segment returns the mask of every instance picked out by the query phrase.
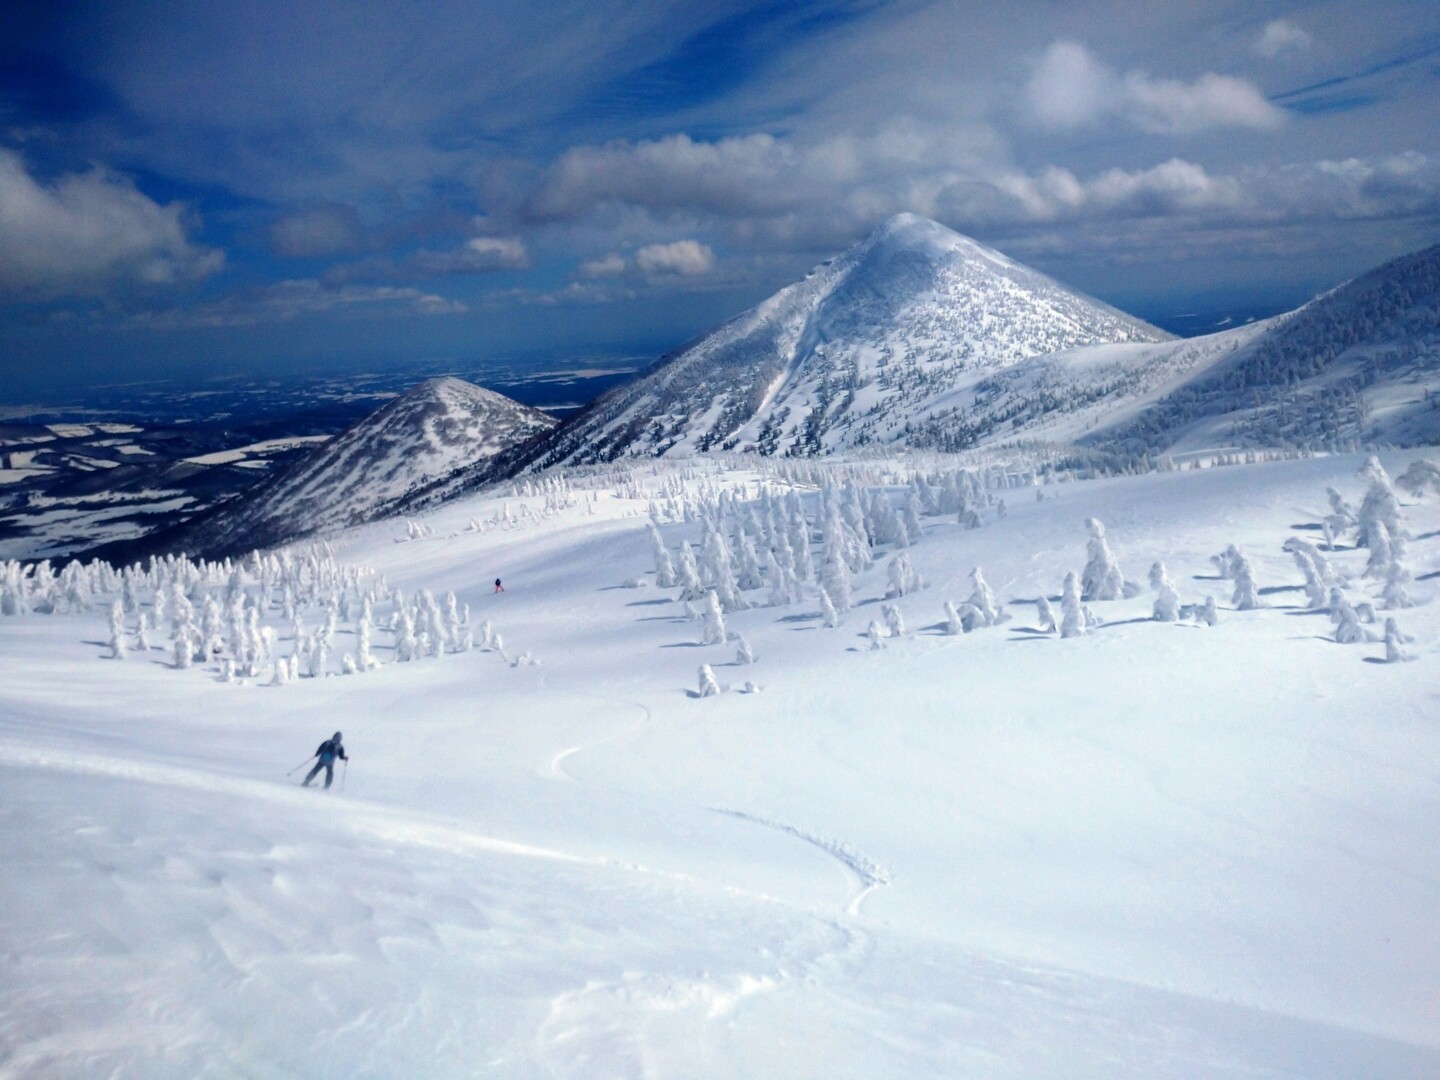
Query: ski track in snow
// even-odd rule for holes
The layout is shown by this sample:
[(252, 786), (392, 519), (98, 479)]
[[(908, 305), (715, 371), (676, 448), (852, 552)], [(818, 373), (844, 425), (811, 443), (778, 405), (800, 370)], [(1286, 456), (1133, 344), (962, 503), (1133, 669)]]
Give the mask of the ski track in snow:
[(713, 812), (785, 833), (818, 849), (836, 861), (856, 878), (860, 887), (844, 909), (846, 915), (857, 916), (866, 897), (878, 887), (890, 884), (892, 879), (890, 873), (878, 864), (858, 853), (841, 841), (810, 833), (790, 824), (732, 809), (713, 807)]
[(308, 813), (327, 813), (335, 823), (385, 841), (455, 852), (487, 852), (624, 870), (686, 880), (687, 876), (643, 867), (602, 856), (571, 853), (521, 843), (431, 821), (395, 809), (347, 798), (316, 801), (317, 792), (294, 786), (210, 773), (175, 766), (74, 752), (48, 751), (33, 747), (0, 743), (0, 764), (26, 768), (48, 769), (116, 778), (303, 807)]
[[(820, 917), (783, 905), (809, 921), (809, 928), (797, 934), (777, 963), (764, 970), (683, 979), (671, 974), (628, 972), (618, 981), (594, 981), (552, 1000), (550, 1014), (538, 1033), (543, 1059), (562, 1071), (573, 1071), (589, 1061), (610, 1057), (633, 1058), (653, 1051), (655, 1042), (644, 1037), (688, 1015), (700, 1020), (700, 1029), (728, 1017), (750, 997), (833, 982), (860, 968), (872, 948), (869, 935), (849, 924), (871, 892), (891, 882), (890, 872), (843, 842), (808, 832), (791, 824), (734, 809), (708, 807), (711, 812), (782, 833), (823, 852), (855, 880), (857, 888), (836, 918)], [(548, 774), (571, 785), (582, 783), (564, 764), (580, 754), (638, 735), (652, 720), (651, 710), (642, 703), (627, 700), (619, 703), (638, 709), (642, 715), (630, 726), (597, 739), (567, 747), (549, 759)], [(614, 706), (613, 699), (595, 697), (595, 701)]]
[[(652, 720), (651, 710), (642, 703), (626, 700), (618, 703), (640, 710), (641, 717), (635, 724), (628, 728), (589, 742), (578, 744), (559, 751), (548, 762), (548, 771), (551, 776), (570, 783), (579, 783), (576, 777), (564, 769), (563, 763), (575, 755), (589, 751), (614, 741), (635, 736)], [(596, 697), (586, 699), (601, 702), (606, 705), (617, 704), (612, 699)]]

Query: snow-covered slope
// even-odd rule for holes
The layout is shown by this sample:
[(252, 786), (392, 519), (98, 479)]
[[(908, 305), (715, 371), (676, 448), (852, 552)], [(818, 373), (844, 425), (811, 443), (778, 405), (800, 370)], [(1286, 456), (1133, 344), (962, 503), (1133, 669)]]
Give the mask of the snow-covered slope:
[[(254, 610), (279, 660), (334, 625), (329, 663), (287, 685), (223, 682), (218, 661), (175, 670), (166, 630), (123, 661), (104, 658), (105, 610), (0, 619), (0, 1077), (574, 1077), (830, 1080), (984, 1077), (1006, 1080), (1428, 1080), (1440, 1074), (1435, 822), (1439, 819), (1440, 503), (1402, 494), (1414, 608), (1395, 611), (1414, 662), (1384, 663), (1381, 643), (1337, 644), (1326, 612), (1308, 607), (1288, 541), (1321, 540), (1327, 485), (1360, 502), (1354, 456), (1050, 484), (989, 490), (978, 530), (931, 513), (905, 553), (926, 587), (887, 601), (888, 543), (851, 582), (853, 606), (837, 628), (823, 627), (813, 583), (799, 602), (773, 608), (763, 587), (726, 618), (756, 662), (736, 664), (737, 642), (705, 645), (675, 591), (655, 585), (646, 511), (796, 489), (812, 526), (821, 516), (802, 461), (639, 463), (539, 490), (468, 495), (427, 518), (434, 535), (411, 541), (394, 521), (346, 529), (332, 544), (344, 564), (372, 568), (410, 600), (454, 588), (474, 633), (489, 622), (507, 644), (397, 662), (391, 597), (374, 602), (374, 671), (340, 675), (361, 640), (362, 603), (334, 604), (331, 593), (239, 580), (232, 602)], [(1037, 628), (1037, 604), (1086, 561), (1086, 517), (1099, 517), (1126, 578), (1141, 581), (1160, 558), (1185, 604), (1216, 597), (1217, 626), (1153, 621), (1151, 594), (1091, 604), (1104, 624), (1066, 639)], [(1010, 621), (951, 636), (943, 604), (964, 602), (980, 565)], [(1232, 543), (1246, 550), (1265, 606), (1236, 611), (1209, 558)], [(329, 793), (297, 787), (302, 760), (339, 727), (352, 757)], [(1354, 602), (1382, 600), (1350, 535), (1323, 553)], [(854, 468), (903, 503), (912, 456)], [(872, 650), (863, 631), (893, 601), (908, 625)], [(671, 553), (703, 531), (692, 515), (659, 528)], [(692, 696), (700, 662), (730, 689), (713, 699)], [(232, 589), (224, 575), (195, 587), (221, 597)], [(144, 592), (124, 629), (153, 608)]]
[(947, 434), (926, 424), (933, 401), (959, 384), (1033, 356), (1092, 343), (1166, 340), (1164, 332), (1072, 290), (930, 220), (906, 213), (893, 218), (862, 243), (663, 361), (646, 376), (601, 398), (589, 411), (525, 455), (532, 463), (591, 462), (626, 456), (681, 455), (711, 449), (752, 449), (763, 454), (815, 455), (846, 447), (902, 441), (912, 445), (946, 446)]
[(471, 467), (554, 426), (554, 418), (496, 393), (450, 376), (427, 381), (397, 398), (264, 485), (187, 524), (178, 534), (162, 538), (169, 549), (218, 554), (269, 546), (381, 517), (401, 498)]
[[(1325, 294), (1291, 314), (1272, 321), (1245, 346), (1212, 353), (1216, 362), (1199, 365), (1182, 384), (1137, 414), (1119, 408), (1098, 426), (1090, 441), (1129, 452), (1186, 450), (1220, 446), (1329, 446), (1360, 441), (1422, 446), (1440, 441), (1440, 245), (1392, 261)], [(1187, 348), (1214, 348), (1224, 334), (1184, 342)]]

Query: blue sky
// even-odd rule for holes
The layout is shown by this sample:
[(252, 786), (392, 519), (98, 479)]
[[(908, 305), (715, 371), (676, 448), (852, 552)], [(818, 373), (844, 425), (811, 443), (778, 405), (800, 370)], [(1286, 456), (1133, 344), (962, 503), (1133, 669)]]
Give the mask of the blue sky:
[(1429, 3), (879, 3), (470, 2), (12, 2), (0, 8), (0, 358), (7, 386), (43, 389), (70, 380), (135, 381), (153, 377), (411, 362), (434, 367), (521, 355), (559, 366), (595, 356), (658, 353), (760, 299), (901, 210), (921, 212), (1120, 306), (1149, 317), (1287, 306), (1386, 259), (1440, 240), (1440, 6)]

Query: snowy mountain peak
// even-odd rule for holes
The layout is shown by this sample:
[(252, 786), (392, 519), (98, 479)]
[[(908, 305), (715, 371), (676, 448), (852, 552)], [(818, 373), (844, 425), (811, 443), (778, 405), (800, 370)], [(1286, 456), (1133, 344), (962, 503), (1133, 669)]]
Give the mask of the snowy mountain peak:
[(1075, 291), (931, 220), (902, 213), (888, 220), (866, 239), (664, 361), (643, 378), (603, 397), (579, 419), (525, 453), (523, 464), (601, 461), (623, 456), (683, 455), (707, 450), (742, 449), (766, 454), (815, 455), (867, 444), (890, 442), (958, 449), (974, 439), (953, 407), (937, 411), (938, 400), (983, 373), (1001, 370), (1029, 357), (1094, 343), (1167, 340), (1164, 332)]
[(188, 524), (167, 546), (200, 553), (221, 554), (270, 545), (379, 518), (405, 496), (440, 482), (554, 426), (557, 421), (544, 413), (456, 377), (431, 378), (402, 394), (295, 465), (253, 491)]
[(859, 256), (897, 253), (926, 254), (938, 258), (960, 253), (979, 257), (1004, 267), (1015, 267), (1013, 260), (967, 236), (956, 232), (932, 220), (914, 213), (906, 212), (892, 216), (852, 250)]

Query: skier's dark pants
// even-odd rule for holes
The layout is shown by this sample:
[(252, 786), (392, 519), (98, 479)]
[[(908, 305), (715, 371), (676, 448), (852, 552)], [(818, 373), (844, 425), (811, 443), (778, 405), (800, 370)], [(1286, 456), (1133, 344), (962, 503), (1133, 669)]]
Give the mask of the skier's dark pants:
[(321, 758), (316, 764), (309, 773), (304, 782), (304, 786), (308, 786), (322, 768), (326, 770), (325, 788), (329, 788), (333, 781), (333, 758)]

